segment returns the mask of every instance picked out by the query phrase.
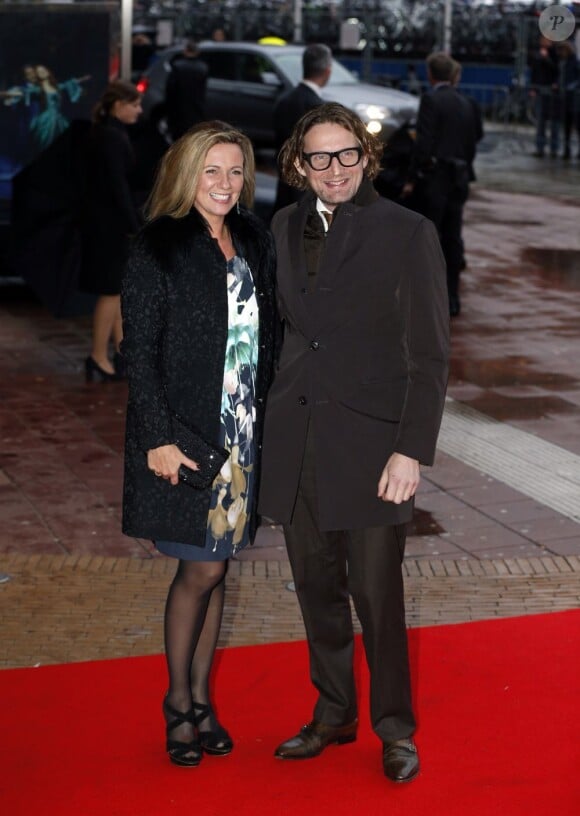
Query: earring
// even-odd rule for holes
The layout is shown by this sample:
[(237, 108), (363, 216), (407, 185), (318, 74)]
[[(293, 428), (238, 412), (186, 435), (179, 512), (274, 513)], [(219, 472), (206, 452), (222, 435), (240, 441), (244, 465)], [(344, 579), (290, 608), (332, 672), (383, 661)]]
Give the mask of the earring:
[(238, 215), (240, 214), (239, 199), (236, 203), (236, 211)]

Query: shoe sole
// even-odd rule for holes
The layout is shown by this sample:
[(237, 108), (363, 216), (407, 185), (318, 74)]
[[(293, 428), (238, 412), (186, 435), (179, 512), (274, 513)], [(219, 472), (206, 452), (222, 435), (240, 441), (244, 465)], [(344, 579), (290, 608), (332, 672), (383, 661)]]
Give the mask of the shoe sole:
[(233, 748), (229, 748), (225, 750), (211, 749), (206, 748), (202, 746), (202, 751), (209, 756), (227, 756), (232, 752)]
[(201, 762), (201, 756), (198, 761), (194, 762), (184, 762), (172, 757), (169, 755), (170, 762), (174, 765), (178, 767), (188, 768), (197, 767)]

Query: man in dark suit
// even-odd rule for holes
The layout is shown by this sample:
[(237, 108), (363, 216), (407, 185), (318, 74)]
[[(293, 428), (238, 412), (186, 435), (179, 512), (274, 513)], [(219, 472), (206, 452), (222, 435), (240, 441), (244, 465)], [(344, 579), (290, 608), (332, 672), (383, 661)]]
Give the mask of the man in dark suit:
[[(304, 50), (302, 58), (303, 79), (296, 87), (285, 93), (278, 99), (273, 112), (277, 153), (279, 153), (284, 143), (291, 134), (294, 127), (303, 114), (322, 103), (320, 89), (326, 85), (331, 75), (332, 61), (332, 53), (328, 46), (321, 44), (310, 44)], [(274, 212), (289, 204), (299, 200), (301, 193), (287, 184), (280, 176), (278, 183), (276, 201), (274, 207)]]
[(382, 146), (353, 112), (336, 103), (326, 103), (304, 114), (281, 153), (281, 166), (286, 182), (307, 192), (300, 201), (276, 213), (272, 222), (278, 257), (277, 277), (280, 309), (285, 335), (278, 370), (267, 400), (260, 512), (283, 524), (290, 562), (308, 637), (311, 679), (319, 694), (312, 721), (275, 751), (282, 760), (316, 757), (330, 744), (353, 742), (357, 734), (357, 703), (353, 672), (353, 631), (349, 600), (351, 593), (363, 630), (363, 637), (371, 678), (371, 722), (383, 746), (383, 773), (394, 782), (410, 781), (419, 771), (410, 685), (401, 565), (405, 546), (406, 524), (411, 518), (421, 463), (431, 465), (443, 408), (447, 376), (448, 320), (444, 263), (434, 225), (415, 212), (379, 197), (371, 184), (379, 169)]
[(550, 129), (550, 154), (553, 159), (558, 155), (560, 136), (560, 123), (561, 113), (559, 109), (559, 68), (557, 55), (553, 43), (541, 36), (537, 51), (530, 60), (530, 94), (535, 101), (536, 127), (536, 149), (533, 156), (542, 159), (545, 155), (547, 124)]
[(207, 65), (200, 57), (197, 45), (193, 40), (188, 40), (182, 52), (173, 57), (170, 62), (171, 70), (167, 79), (165, 95), (165, 105), (167, 121), (171, 136), (174, 141), (181, 137), (187, 130), (205, 119), (205, 106), (208, 71)]
[(469, 181), (474, 177), (472, 164), (475, 157), (478, 129), (474, 108), (471, 102), (453, 86), (453, 80), (457, 73), (457, 63), (448, 54), (440, 52), (430, 55), (427, 61), (427, 71), (431, 89), (422, 96), (418, 113), (416, 142), (411, 157), (408, 180), (403, 189), (403, 197), (414, 194), (414, 207), (437, 226), (446, 264), (450, 316), (456, 316), (460, 313), (459, 278), (463, 262), (462, 222), (464, 205), (468, 197)]

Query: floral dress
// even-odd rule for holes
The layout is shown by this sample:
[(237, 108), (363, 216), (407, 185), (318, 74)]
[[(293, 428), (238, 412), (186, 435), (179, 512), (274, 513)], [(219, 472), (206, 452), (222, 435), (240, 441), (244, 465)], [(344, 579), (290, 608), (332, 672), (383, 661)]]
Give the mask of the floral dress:
[(155, 541), (157, 549), (166, 555), (186, 560), (207, 561), (225, 560), (249, 543), (248, 514), (255, 487), (254, 461), (255, 383), (258, 359), (259, 323), (258, 303), (251, 272), (244, 258), (236, 256), (227, 262), (228, 328), (220, 417), (221, 423), (219, 444), (231, 453), (213, 483), (208, 518), (205, 546), (201, 547), (172, 541)]
[(255, 484), (254, 463), (255, 383), (258, 358), (258, 336), (259, 324), (258, 305), (251, 272), (244, 258), (237, 256), (227, 262), (228, 328), (221, 410), (221, 433), (220, 444), (231, 453), (214, 482), (207, 527), (206, 548), (225, 559), (248, 544), (248, 509), (251, 505)]

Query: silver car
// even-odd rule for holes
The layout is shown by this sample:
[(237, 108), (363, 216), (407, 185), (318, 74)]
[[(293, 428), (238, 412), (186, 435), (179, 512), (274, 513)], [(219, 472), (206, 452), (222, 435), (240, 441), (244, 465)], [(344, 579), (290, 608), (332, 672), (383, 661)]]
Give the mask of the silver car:
[[(302, 54), (305, 47), (296, 45), (279, 46), (240, 42), (202, 42), (199, 47), (201, 56), (209, 68), (206, 107), (207, 119), (223, 119), (246, 133), (257, 147), (270, 147), (274, 145), (273, 107), (276, 100), (281, 94), (298, 84), (302, 76)], [(418, 108), (418, 99), (412, 95), (393, 89), (361, 82), (334, 59), (330, 81), (320, 92), (324, 100), (339, 102), (356, 112), (366, 124), (368, 129), (385, 141), (398, 127), (415, 120)], [(145, 116), (161, 118), (167, 77), (170, 70), (170, 59), (182, 49), (178, 45), (160, 53), (156, 61), (139, 80), (138, 87), (144, 92), (143, 105)]]

